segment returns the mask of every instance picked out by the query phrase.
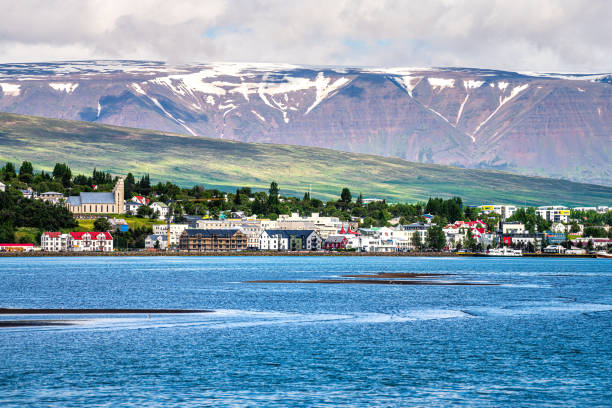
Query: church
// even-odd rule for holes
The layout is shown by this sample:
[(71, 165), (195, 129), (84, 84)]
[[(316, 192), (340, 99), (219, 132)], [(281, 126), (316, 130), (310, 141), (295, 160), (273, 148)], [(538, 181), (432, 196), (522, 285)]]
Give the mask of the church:
[(120, 177), (117, 182), (112, 192), (83, 192), (78, 196), (70, 196), (66, 201), (67, 208), (74, 214), (120, 214), (125, 213), (124, 198), (124, 179)]

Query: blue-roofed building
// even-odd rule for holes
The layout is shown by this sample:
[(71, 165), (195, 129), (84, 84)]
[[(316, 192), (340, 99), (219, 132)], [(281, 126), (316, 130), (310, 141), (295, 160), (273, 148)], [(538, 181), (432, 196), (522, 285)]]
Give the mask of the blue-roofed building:
[(259, 250), (298, 251), (314, 251), (322, 249), (322, 240), (319, 234), (314, 230), (265, 230), (260, 234)]
[(74, 214), (118, 214), (125, 213), (124, 198), (124, 182), (123, 178), (119, 178), (112, 192), (83, 192), (78, 196), (71, 196), (66, 199), (66, 207)]

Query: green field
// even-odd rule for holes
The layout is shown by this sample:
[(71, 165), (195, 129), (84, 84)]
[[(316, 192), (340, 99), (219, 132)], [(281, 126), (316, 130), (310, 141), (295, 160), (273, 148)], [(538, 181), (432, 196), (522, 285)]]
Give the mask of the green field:
[(171, 181), (183, 186), (202, 184), (228, 190), (237, 186), (249, 186), (255, 188), (267, 188), (273, 179), (279, 183), (282, 194), (302, 194), (312, 188), (313, 197), (325, 199), (338, 196), (343, 186), (349, 187), (355, 196), (360, 192), (366, 197), (376, 197), (395, 202), (412, 202), (434, 196), (447, 198), (458, 195), (471, 205), (496, 202), (535, 205), (551, 204), (568, 205), (606, 205), (612, 203), (612, 187), (576, 183), (562, 180), (521, 176), (505, 172), (467, 169), (437, 165), (408, 162), (400, 159), (297, 146), (244, 143), (109, 126), (85, 122), (67, 121), (0, 113), (0, 160), (18, 162), (25, 160), (31, 161), (37, 169), (51, 170), (56, 162), (66, 162), (74, 171), (90, 174), (94, 167), (118, 174), (134, 173), (136, 177), (148, 172), (155, 181)]

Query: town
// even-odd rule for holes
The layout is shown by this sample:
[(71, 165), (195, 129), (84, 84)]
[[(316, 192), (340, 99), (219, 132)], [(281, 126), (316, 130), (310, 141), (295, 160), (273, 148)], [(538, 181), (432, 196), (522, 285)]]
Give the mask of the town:
[(305, 193), (303, 198), (281, 195), (278, 184), (272, 182), (267, 192), (243, 187), (232, 193), (197, 186), (187, 189), (168, 182), (152, 185), (146, 173), (138, 182), (131, 173), (124, 177), (93, 169), (92, 176), (76, 175), (63, 163), (56, 164), (52, 172), (35, 172), (31, 163), (23, 162), (17, 171), (14, 163), (6, 163), (0, 170), (0, 252), (42, 251), (50, 253), (69, 252), (166, 251), (190, 253), (263, 251), (268, 252), (401, 253), (448, 252), (505, 256), (518, 256), (535, 253), (573, 255), (599, 254), (604, 258), (612, 249), (612, 212), (608, 206), (577, 207), (573, 208), (556, 205), (533, 207), (499, 204), (464, 204), (461, 198), (431, 198), (426, 202), (413, 204), (387, 203), (384, 199), (355, 197), (347, 187), (341, 191), (338, 199), (324, 202)]

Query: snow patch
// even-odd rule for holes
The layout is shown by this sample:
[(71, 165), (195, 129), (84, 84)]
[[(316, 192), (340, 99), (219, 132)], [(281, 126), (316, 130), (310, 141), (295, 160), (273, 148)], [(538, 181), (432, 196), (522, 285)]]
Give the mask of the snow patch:
[(503, 91), (504, 90), (508, 87), (509, 83), (507, 82), (498, 82), (498, 88)]
[[(464, 107), (467, 102), (469, 98), (469, 93), (468, 93), (460, 106), (457, 116), (455, 124), (458, 124), (460, 120)], [(473, 141), (475, 141), (474, 137), (472, 136), (471, 136)]]
[(517, 95), (524, 90), (528, 88), (529, 84), (523, 84), (525, 85), (520, 85), (513, 88), (509, 96), (503, 98), (500, 95), (500, 102), (498, 107), (482, 122), (477, 126), (472, 134), (473, 135), (477, 133), (481, 127), (487, 123), (499, 110), (502, 106), (512, 99)]
[(98, 100), (97, 107), (97, 118), (99, 118), (101, 113), (101, 108), (102, 110), (100, 102)]
[(264, 117), (254, 110), (251, 110), (252, 113), (263, 122), (265, 122), (266, 121), (265, 117)]
[(473, 89), (481, 87), (485, 82), (484, 81), (472, 80), (464, 80), (463, 83), (465, 88), (468, 89)]
[(20, 85), (7, 83), (0, 83), (0, 88), (1, 88), (4, 95), (11, 96), (19, 96), (20, 94)]
[(147, 96), (144, 90), (142, 89), (140, 85), (136, 83), (132, 83), (131, 86), (135, 92), (136, 91), (139, 94)]
[(578, 87), (577, 90), (580, 92), (585, 92), (585, 90), (583, 89)]
[(315, 80), (316, 92), (315, 100), (313, 104), (308, 108), (305, 114), (307, 114), (313, 109), (329, 95), (333, 93), (350, 82), (349, 78), (342, 77), (330, 84), (331, 78), (326, 78), (321, 71), (317, 76)]
[(420, 76), (415, 77), (406, 75), (404, 76), (398, 77), (397, 79), (399, 83), (407, 92), (412, 98), (412, 93), (415, 87), (419, 84), (423, 77), (418, 77)]
[(65, 92), (68, 94), (72, 93), (79, 85), (78, 83), (49, 83), (48, 85), (55, 90), (61, 92)]
[(452, 88), (454, 87), (455, 79), (437, 78), (428, 78), (427, 80), (434, 90), (438, 89), (438, 92), (442, 91), (445, 88)]
[(213, 96), (209, 95), (206, 98), (206, 103), (210, 104), (211, 105), (215, 105), (215, 100)]

